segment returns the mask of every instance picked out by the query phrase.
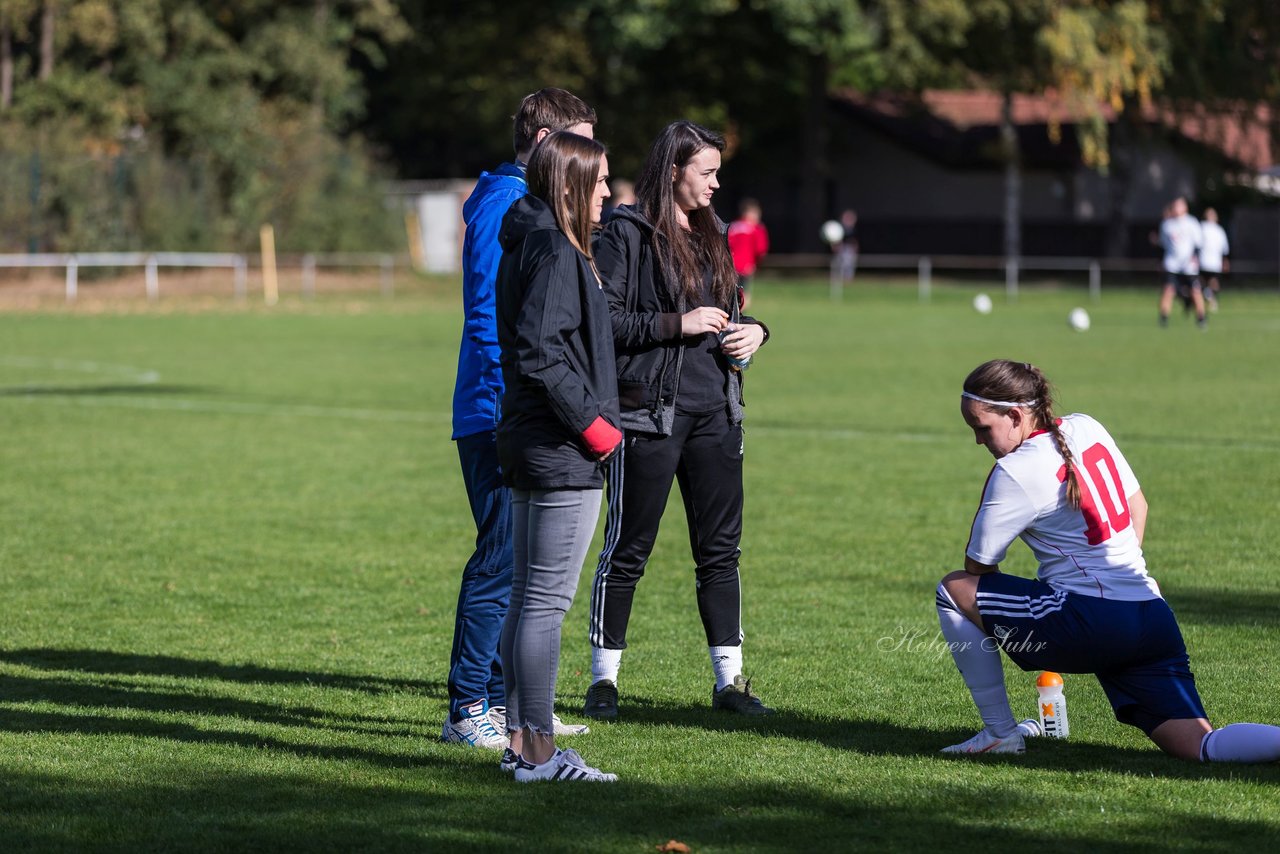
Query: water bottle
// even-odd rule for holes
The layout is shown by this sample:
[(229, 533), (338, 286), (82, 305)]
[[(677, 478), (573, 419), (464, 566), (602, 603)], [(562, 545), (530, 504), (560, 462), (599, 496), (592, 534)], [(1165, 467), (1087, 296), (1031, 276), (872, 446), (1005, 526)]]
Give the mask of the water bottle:
[(1046, 671), (1041, 673), (1036, 682), (1039, 699), (1039, 711), (1041, 728), (1044, 736), (1062, 738), (1068, 737), (1069, 730), (1065, 697), (1063, 693), (1063, 680), (1058, 673)]
[[(736, 359), (725, 354), (725, 358), (731, 370), (738, 371), (742, 371), (748, 368), (751, 363), (751, 357), (749, 356), (744, 359)], [(736, 331), (739, 327), (730, 328), (726, 327), (716, 335), (722, 347), (726, 337)]]

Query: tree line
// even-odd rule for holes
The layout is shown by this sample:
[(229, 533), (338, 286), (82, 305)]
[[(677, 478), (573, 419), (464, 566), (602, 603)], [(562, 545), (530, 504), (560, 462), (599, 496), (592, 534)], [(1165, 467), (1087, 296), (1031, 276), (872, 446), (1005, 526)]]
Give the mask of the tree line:
[(260, 224), (274, 222), (282, 249), (363, 249), (393, 245), (399, 231), (385, 209), (377, 164), (357, 126), (366, 102), (363, 71), (385, 62), (385, 50), (412, 35), (392, 0), (0, 0), (0, 243), (0, 251), (63, 251), (93, 249), (252, 249)]
[[(1144, 132), (1143, 106), (1194, 103), (1217, 109), (1242, 109), (1280, 97), (1280, 4), (1265, 0), (504, 0), (0, 0), (0, 251), (102, 248), (249, 248), (262, 222), (275, 223), (282, 249), (364, 249), (396, 244), (400, 228), (384, 203), (383, 178), (470, 177), (510, 156), (510, 116), (521, 95), (547, 84), (570, 88), (596, 106), (616, 174), (634, 173), (656, 130), (678, 116), (724, 131), (732, 146), (726, 169), (738, 179), (759, 170), (783, 170), (796, 188), (801, 232), (816, 235), (828, 170), (828, 96), (841, 89), (917, 94), (929, 88), (981, 88), (1000, 93), (1006, 104), (1001, 156), (1006, 172), (1006, 248), (1016, 256), (1020, 162), (1008, 107), (1014, 94), (1053, 91), (1070, 108), (1083, 159), (1122, 186), (1136, 165), (1128, 152)], [(1280, 111), (1271, 111), (1273, 137), (1280, 137)]]

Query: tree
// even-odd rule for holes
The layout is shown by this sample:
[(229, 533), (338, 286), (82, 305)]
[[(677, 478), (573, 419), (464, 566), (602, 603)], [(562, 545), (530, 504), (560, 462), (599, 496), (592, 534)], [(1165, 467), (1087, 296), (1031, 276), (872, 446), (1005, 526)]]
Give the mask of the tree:
[(38, 0), (0, 0), (0, 111), (6, 110), (12, 105), (13, 91), (15, 79), (15, 63), (14, 42), (25, 42), (31, 35), (31, 19), (34, 14)]
[(58, 0), (43, 0), (41, 10), (39, 79), (43, 81), (52, 76), (54, 65), (55, 37), (55, 24)]
[[(1280, 148), (1280, 24), (1280, 4), (1247, 0), (1151, 0), (1152, 16), (1170, 40), (1170, 55), (1176, 58), (1178, 73), (1168, 77), (1160, 95), (1167, 110), (1184, 116), (1196, 112), (1214, 119), (1223, 132), (1231, 125), (1246, 130), (1264, 128), (1269, 137), (1272, 165)], [(1206, 200), (1220, 207), (1251, 197), (1251, 191), (1222, 180), (1223, 161), (1202, 162), (1202, 192)]]
[(275, 222), (281, 248), (342, 248), (316, 241), (341, 239), (348, 249), (363, 239), (384, 241), (389, 233), (371, 159), (351, 127), (364, 108), (362, 81), (352, 62), (380, 63), (383, 45), (407, 38), (408, 30), (391, 0), (227, 0), (206, 4), (170, 0), (3, 0), (7, 19), (41, 31), (38, 62), (14, 63), (12, 104), (0, 129), (0, 157), (15, 165), (31, 161), (32, 200), (44, 245), (76, 248), (164, 243), (175, 248), (250, 247), (262, 221)]
[(864, 88), (876, 72), (872, 49), (872, 33), (859, 5), (849, 0), (771, 0), (765, 5), (777, 31), (805, 56), (803, 143), (801, 157), (799, 236), (798, 246), (815, 249), (821, 245), (819, 230), (821, 222), (835, 212), (826, 210), (825, 188), (829, 175), (828, 146), (829, 92), (835, 84)]

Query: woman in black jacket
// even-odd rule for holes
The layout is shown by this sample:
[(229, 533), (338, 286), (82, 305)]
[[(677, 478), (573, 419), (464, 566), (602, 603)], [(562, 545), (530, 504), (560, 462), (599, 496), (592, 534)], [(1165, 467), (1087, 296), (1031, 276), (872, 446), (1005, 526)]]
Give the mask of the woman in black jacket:
[(669, 125), (652, 144), (636, 187), (637, 205), (617, 207), (596, 245), (596, 260), (610, 304), (625, 444), (609, 465), (609, 521), (592, 591), (590, 637), (593, 649), (592, 680), (583, 710), (588, 716), (606, 719), (617, 717), (617, 677), (635, 589), (654, 544), (673, 478), (679, 480), (696, 568), (697, 599), (716, 679), (711, 708), (751, 715), (770, 713), (742, 677), (739, 562), (743, 503), (741, 370), (767, 338), (767, 330), (754, 319), (739, 316), (740, 296), (723, 224), (710, 208), (725, 140), (688, 120)]
[(588, 766), (575, 751), (555, 748), (553, 713), (562, 621), (572, 601), (599, 514), (603, 482), (602, 464), (621, 441), (610, 317), (591, 252), (590, 233), (608, 193), (605, 148), (593, 140), (559, 131), (544, 138), (528, 163), (529, 194), (512, 205), (505, 217), (499, 237), (503, 250), (496, 283), (497, 323), (505, 390), (496, 441), (506, 484), (512, 488), (514, 573), (510, 604), (500, 639), (510, 743), (500, 765), (519, 781), (548, 780), (616, 781), (617, 777)]

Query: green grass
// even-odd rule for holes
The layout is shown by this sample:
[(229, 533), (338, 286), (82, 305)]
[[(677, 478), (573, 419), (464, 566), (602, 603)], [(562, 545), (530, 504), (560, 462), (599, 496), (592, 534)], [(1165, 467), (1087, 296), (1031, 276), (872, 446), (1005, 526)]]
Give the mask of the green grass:
[[(1135, 730), (1118, 725), (1091, 677), (1067, 677), (1072, 739), (1034, 742), (1024, 758), (953, 759), (936, 750), (973, 733), (978, 719), (948, 657), (937, 648), (932, 586), (959, 563), (975, 501), (991, 462), (958, 417), (959, 382), (980, 361), (1000, 355), (1036, 361), (1060, 386), (1061, 412), (1088, 411), (1110, 428), (1137, 472), (1150, 503), (1147, 560), (1180, 618), (1213, 722), (1278, 721), (1280, 576), (1274, 549), (1280, 464), (1280, 301), (1272, 294), (1230, 294), (1205, 335), (1180, 318), (1157, 330), (1154, 292), (1107, 292), (1086, 335), (1071, 332), (1064, 321), (1080, 292), (1033, 291), (983, 317), (968, 307), (977, 287), (939, 287), (925, 306), (910, 288), (860, 285), (834, 306), (821, 286), (763, 281), (753, 308), (774, 334), (748, 375), (747, 504), (743, 557), (747, 671), (778, 715), (764, 722), (728, 720), (709, 713), (710, 676), (679, 505), (674, 502), (636, 602), (621, 684), (623, 718), (573, 742), (590, 761), (622, 775), (618, 786), (518, 786), (496, 769), (496, 757), (438, 744), (457, 580), (474, 534), (448, 432), (460, 310), (454, 298), (428, 294), (324, 300), (308, 308), (0, 314), (0, 850), (518, 849), (645, 852), (673, 837), (700, 851), (1137, 848), (1235, 850), (1274, 843), (1279, 767), (1194, 766), (1163, 757)], [(573, 719), (590, 677), (585, 625), (591, 561), (566, 626), (560, 683), (561, 713)], [(1015, 712), (1033, 713), (1031, 675), (1007, 670)], [(1005, 567), (1028, 575), (1035, 567), (1018, 545)]]

